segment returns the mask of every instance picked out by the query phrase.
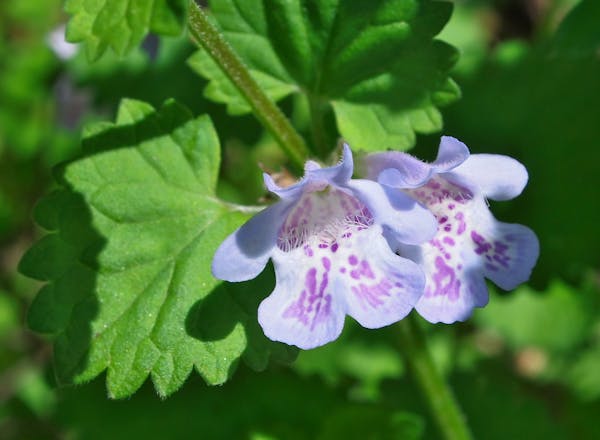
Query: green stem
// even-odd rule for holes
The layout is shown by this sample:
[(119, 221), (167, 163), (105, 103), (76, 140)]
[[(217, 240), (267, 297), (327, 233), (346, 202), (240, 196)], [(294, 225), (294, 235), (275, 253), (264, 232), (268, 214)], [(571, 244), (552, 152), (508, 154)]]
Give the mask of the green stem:
[(426, 338), (413, 313), (399, 323), (401, 343), (409, 369), (426, 399), (432, 414), (444, 438), (455, 440), (470, 440), (472, 437), (461, 410), (450, 389), (435, 364), (428, 349)]
[(325, 156), (328, 152), (326, 135), (324, 121), (324, 106), (318, 97), (315, 97), (308, 94), (308, 98), (311, 124), (311, 130), (314, 146), (317, 153), (323, 160)]
[(250, 74), (247, 68), (239, 57), (233, 50), (216, 27), (211, 23), (206, 14), (194, 1), (190, 1), (189, 14), (189, 29), (194, 40), (211, 56), (250, 104), (256, 116), (271, 134), (296, 166), (302, 168), (308, 155), (308, 150), (303, 139), (297, 132), (286, 117), (270, 98), (265, 94)]

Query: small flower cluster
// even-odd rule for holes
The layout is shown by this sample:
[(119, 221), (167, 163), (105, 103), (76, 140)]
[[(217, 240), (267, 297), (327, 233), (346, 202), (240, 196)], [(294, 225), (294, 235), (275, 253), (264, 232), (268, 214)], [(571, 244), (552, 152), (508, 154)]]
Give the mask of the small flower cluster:
[(503, 289), (511, 289), (528, 279), (539, 253), (538, 239), (531, 230), (521, 225), (498, 222), (490, 213), (486, 199), (508, 200), (520, 194), (528, 180), (526, 169), (517, 161), (504, 155), (470, 154), (466, 145), (451, 137), (442, 137), (437, 158), (430, 165), (402, 152), (387, 152), (368, 155), (364, 159), (365, 179), (352, 179), (354, 168), (351, 149), (345, 144), (341, 163), (324, 169), (314, 161), (306, 162), (304, 178), (292, 186), (281, 188), (265, 173), (265, 184), (280, 200), (262, 211), (228, 237), (216, 251), (212, 268), (215, 277), (232, 282), (249, 280), (257, 276), (271, 259), (275, 268), (276, 288), (259, 306), (258, 319), (267, 337), (305, 349), (318, 347), (337, 338), (342, 331), (345, 315), (349, 315), (366, 328), (380, 328), (401, 320), (414, 308), (428, 321), (450, 323), (467, 319), (475, 307), (483, 307), (489, 299), (484, 276)]

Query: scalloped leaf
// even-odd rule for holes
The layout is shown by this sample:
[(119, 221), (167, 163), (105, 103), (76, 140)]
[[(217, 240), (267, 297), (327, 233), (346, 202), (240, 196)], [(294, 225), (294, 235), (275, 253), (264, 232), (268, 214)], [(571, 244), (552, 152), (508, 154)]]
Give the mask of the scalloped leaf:
[(69, 42), (75, 43), (84, 42), (89, 61), (97, 60), (109, 47), (118, 55), (123, 56), (135, 47), (140, 44), (149, 32), (172, 36), (180, 34), (184, 23), (187, 0), (106, 0), (99, 2), (83, 0), (67, 0), (65, 4), (65, 11), (72, 16), (67, 27), (66, 37)]
[[(425, 0), (401, 0), (364, 2), (357, 0), (220, 0), (210, 2), (212, 14), (227, 39), (246, 64), (254, 78), (268, 95), (276, 101), (294, 93), (302, 93), (308, 101), (314, 117), (326, 121), (333, 114), (339, 134), (356, 149), (375, 151), (387, 148), (408, 149), (415, 144), (415, 133), (430, 133), (442, 129), (442, 119), (437, 107), (451, 103), (461, 95), (458, 87), (447, 75), (458, 56), (454, 48), (433, 38), (449, 19), (452, 7), (451, 3)], [(252, 111), (234, 86), (205, 53), (201, 51), (190, 59), (191, 67), (210, 82), (203, 93), (211, 100), (225, 104), (231, 114), (242, 114)], [(328, 145), (334, 146), (335, 133), (328, 133)]]
[(195, 117), (171, 100), (158, 111), (143, 102), (127, 100), (121, 104), (115, 124), (102, 123), (89, 128), (84, 135), (82, 157), (64, 165), (56, 173), (62, 188), (42, 200), (35, 211), (36, 221), (51, 232), (39, 240), (23, 257), (19, 269), (26, 275), (49, 283), (42, 287), (30, 308), (28, 322), (33, 330), (51, 335), (54, 339), (55, 369), (60, 382), (79, 383), (90, 380), (106, 369), (109, 396), (120, 398), (134, 393), (150, 375), (159, 394), (165, 396), (179, 389), (194, 367), (209, 385), (226, 382), (241, 357), (254, 369), (264, 369), (271, 354), (281, 359), (289, 359), (296, 352), (286, 346), (266, 340), (255, 317), (258, 303), (273, 286), (273, 277), (269, 271), (250, 283), (238, 284), (219, 283), (210, 273), (210, 263), (215, 249), (224, 238), (249, 217), (247, 213), (216, 198), (215, 193), (220, 157), (218, 137), (208, 116)]

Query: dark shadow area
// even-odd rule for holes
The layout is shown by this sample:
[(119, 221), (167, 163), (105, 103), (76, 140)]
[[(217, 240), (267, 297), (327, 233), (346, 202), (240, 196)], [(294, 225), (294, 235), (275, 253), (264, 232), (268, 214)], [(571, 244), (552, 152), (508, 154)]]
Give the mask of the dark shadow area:
[[(90, 67), (73, 69), (72, 76), (77, 87), (83, 89), (92, 88), (94, 108), (108, 109), (114, 113), (123, 97), (142, 100), (158, 108), (165, 100), (174, 99), (188, 108), (196, 115), (204, 113), (210, 114), (218, 132), (224, 134), (228, 133), (232, 122), (232, 117), (228, 115), (225, 106), (202, 98), (203, 91), (207, 84), (206, 80), (193, 71), (187, 64), (187, 59), (198, 49), (188, 41), (175, 42), (175, 39), (162, 39), (156, 40), (156, 36), (150, 34), (145, 42), (149, 46), (144, 54), (131, 55), (125, 60), (99, 60), (97, 64), (104, 65), (102, 69)], [(263, 128), (252, 114), (235, 116), (236, 131), (234, 137), (249, 145), (253, 144), (262, 136)]]
[[(199, 301), (191, 308), (186, 320), (186, 330), (191, 336), (208, 342), (222, 339), (229, 334), (239, 320), (248, 321), (256, 321), (256, 311), (260, 302), (270, 294), (275, 286), (275, 280), (271, 264), (259, 276), (249, 281), (237, 283), (222, 282), (203, 299)], [(230, 316), (227, 320), (223, 320), (219, 312), (224, 303), (228, 303), (238, 310), (239, 314), (235, 316)]]
[[(222, 340), (230, 334), (239, 322), (244, 324), (247, 341), (247, 347), (241, 356), (252, 369), (261, 370), (265, 368), (270, 357), (281, 362), (291, 362), (297, 355), (299, 349), (281, 343), (270, 341), (264, 334), (257, 320), (257, 312), (260, 302), (272, 292), (275, 286), (275, 279), (272, 266), (270, 263), (265, 270), (256, 278), (246, 282), (234, 283), (224, 282), (220, 284), (203, 299), (197, 301), (188, 313), (185, 324), (187, 334), (201, 341), (212, 342)], [(237, 314), (223, 315), (223, 309), (232, 310), (237, 310)]]
[[(572, 438), (573, 431), (565, 429), (569, 422), (570, 415), (557, 409), (569, 405), (571, 397), (561, 388), (549, 389), (515, 377), (511, 370), (510, 359), (481, 362), (475, 372), (455, 372), (449, 376), (449, 383), (455, 391), (455, 398), (463, 409), (474, 438), (481, 438), (493, 440), (511, 438), (543, 438), (555, 440)], [(440, 434), (426, 402), (411, 375), (404, 375), (401, 380), (386, 380), (382, 385), (382, 404), (400, 408), (426, 417), (424, 439), (440, 439)], [(557, 407), (552, 408), (548, 401), (553, 401)], [(539, 399), (543, 393), (546, 401)]]
[(184, 388), (166, 400), (158, 399), (152, 385), (147, 382), (137, 393), (127, 400), (113, 401), (105, 399), (104, 376), (80, 388), (63, 390), (56, 417), (61, 426), (77, 432), (80, 438), (92, 440), (146, 438), (188, 439), (194, 437), (216, 440), (246, 439), (256, 437), (258, 432), (267, 438), (296, 439), (315, 439), (329, 412), (345, 405), (345, 398), (341, 392), (330, 388), (315, 378), (300, 378), (291, 371), (270, 372), (270, 374), (258, 374), (241, 367), (236, 376), (223, 386), (207, 386), (198, 375), (193, 375)]
[[(82, 154), (73, 160), (75, 161), (95, 154), (127, 147), (142, 143), (151, 139), (157, 138), (168, 134), (190, 121), (194, 116), (184, 107), (174, 101), (169, 100), (150, 114), (132, 124), (122, 125), (114, 125), (82, 139)], [(65, 162), (56, 168), (59, 174), (55, 175), (58, 179), (63, 168), (71, 162)]]
[(99, 304), (96, 292), (97, 285), (96, 280), (99, 254), (106, 244), (106, 240), (92, 225), (92, 215), (83, 195), (69, 188), (65, 188), (41, 201), (36, 210), (36, 216), (45, 219), (45, 225), (55, 231), (43, 237), (24, 255), (20, 263), (19, 270), (25, 275), (48, 283), (42, 287), (30, 307), (27, 318), (29, 327), (36, 332), (52, 335), (54, 339), (54, 362), (56, 377), (59, 384), (73, 384), (78, 375), (87, 369), (87, 358), (92, 338), (91, 323), (97, 315)]

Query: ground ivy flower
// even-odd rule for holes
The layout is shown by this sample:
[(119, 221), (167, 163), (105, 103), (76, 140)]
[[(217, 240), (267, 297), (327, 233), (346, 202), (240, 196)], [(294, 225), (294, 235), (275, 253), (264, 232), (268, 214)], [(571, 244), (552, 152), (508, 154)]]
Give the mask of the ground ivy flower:
[(437, 158), (433, 163), (427, 164), (405, 153), (391, 152), (370, 155), (365, 158), (368, 176), (382, 184), (410, 195), (432, 211), (438, 221), (438, 231), (434, 238), (422, 245), (414, 246), (399, 243), (396, 247), (399, 253), (419, 263), (426, 273), (425, 292), (415, 308), (427, 321), (450, 323), (468, 318), (475, 307), (482, 307), (489, 301), (484, 276), (505, 290), (512, 289), (528, 279), (539, 255), (539, 245), (536, 235), (527, 227), (517, 224), (508, 224), (497, 221), (490, 212), (486, 200), (509, 200), (519, 195), (527, 183), (528, 173), (522, 164), (508, 156), (485, 154), (470, 155), (467, 147), (455, 138), (442, 136)]
[(324, 169), (314, 162), (306, 162), (304, 179), (284, 189), (276, 185), (268, 174), (264, 175), (266, 187), (279, 197), (279, 201), (263, 210), (227, 238), (218, 249), (213, 259), (212, 270), (215, 277), (229, 281), (243, 281), (256, 277), (263, 269), (270, 258), (273, 262), (276, 276), (276, 288), (259, 306), (258, 319), (268, 338), (307, 349), (317, 347), (337, 338), (341, 332), (346, 313), (366, 328), (379, 328), (400, 320), (409, 313), (423, 292), (425, 280), (422, 270), (413, 262), (394, 254), (388, 242), (417, 245), (432, 238), (437, 228), (434, 216), (404, 193), (391, 190), (371, 180), (352, 180), (353, 160), (349, 146), (344, 146), (342, 163)]

